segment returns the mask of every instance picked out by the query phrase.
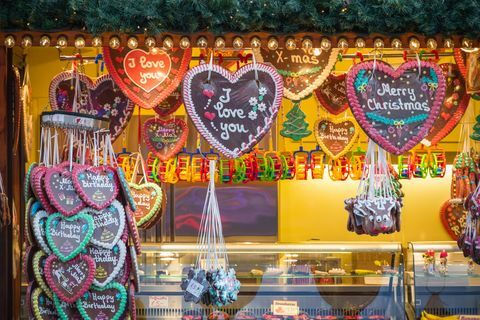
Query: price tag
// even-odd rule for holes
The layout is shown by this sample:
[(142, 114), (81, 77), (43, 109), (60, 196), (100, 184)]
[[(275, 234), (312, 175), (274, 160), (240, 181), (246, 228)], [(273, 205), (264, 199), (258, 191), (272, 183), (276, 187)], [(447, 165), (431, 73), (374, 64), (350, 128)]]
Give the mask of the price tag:
[(192, 279), (191, 279), (188, 286), (187, 287), (186, 292), (188, 292), (194, 296), (198, 298), (200, 297), (203, 291), (204, 287), (203, 285), (196, 281)]
[(271, 305), (271, 310), (274, 315), (285, 316), (298, 316), (299, 312), (299, 309), (297, 301), (274, 300), (272, 307)]
[(168, 296), (149, 296), (149, 308), (167, 308), (168, 306), (169, 301)]

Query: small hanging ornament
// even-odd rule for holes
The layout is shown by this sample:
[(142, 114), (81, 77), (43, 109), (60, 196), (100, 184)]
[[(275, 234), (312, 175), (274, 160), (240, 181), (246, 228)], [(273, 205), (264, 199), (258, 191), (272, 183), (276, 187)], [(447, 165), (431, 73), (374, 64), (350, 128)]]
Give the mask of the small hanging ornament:
[(300, 102), (298, 101), (294, 103), (294, 104), (292, 109), (286, 114), (287, 120), (283, 124), (283, 129), (279, 132), (282, 136), (290, 138), (295, 141), (299, 141), (299, 140), (312, 134), (312, 130), (308, 130), (308, 122), (305, 121), (306, 116), (304, 112), (300, 108)]

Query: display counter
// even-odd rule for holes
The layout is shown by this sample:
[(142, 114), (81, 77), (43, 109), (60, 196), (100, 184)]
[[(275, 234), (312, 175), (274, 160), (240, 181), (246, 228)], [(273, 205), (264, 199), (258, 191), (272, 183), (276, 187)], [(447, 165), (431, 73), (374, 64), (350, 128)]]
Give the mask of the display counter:
[[(403, 268), (403, 257), (400, 243), (365, 243), (359, 242), (337, 243), (272, 244), (238, 243), (227, 245), (230, 265), (234, 267), (242, 284), (238, 300), (233, 304), (221, 309), (232, 319), (259, 319), (271, 317), (272, 305), (279, 301), (288, 301), (297, 306), (299, 314), (314, 319), (400, 319), (404, 317)], [(196, 244), (151, 244), (145, 243), (139, 260), (140, 276), (140, 293), (136, 294), (138, 319), (179, 319), (185, 316), (199, 316), (208, 317), (213, 310), (191, 303), (184, 303), (180, 282), (196, 261)]]
[[(457, 315), (478, 315), (480, 311), (480, 266), (470, 262), (470, 258), (465, 258), (455, 242), (412, 242), (408, 244), (407, 265), (405, 275), (407, 306), (406, 308), (409, 318), (420, 317), (423, 311), (440, 316)], [(442, 251), (447, 260), (447, 269), (442, 268), (441, 259)], [(431, 257), (425, 259), (424, 255)]]

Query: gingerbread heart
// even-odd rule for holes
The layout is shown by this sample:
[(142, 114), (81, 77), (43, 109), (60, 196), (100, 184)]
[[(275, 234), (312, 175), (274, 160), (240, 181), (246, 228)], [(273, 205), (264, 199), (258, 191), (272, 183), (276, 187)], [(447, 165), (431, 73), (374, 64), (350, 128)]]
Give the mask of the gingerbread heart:
[(355, 142), (359, 134), (359, 129), (353, 118), (347, 117), (349, 118), (322, 118), (317, 121), (315, 125), (315, 136), (319, 145), (325, 153), (333, 159), (337, 159), (348, 152)]
[(31, 175), (32, 171), (36, 166), (37, 168), (37, 163), (31, 163), (26, 173), (25, 172), (24, 185), (24, 190), (23, 188), (24, 196), (25, 201), (33, 196), (33, 191), (31, 185), (32, 185), (31, 180)]
[(54, 254), (62, 261), (67, 261), (78, 255), (85, 247), (89, 243), (94, 231), (94, 224), (93, 219), (90, 215), (83, 213), (79, 213), (73, 216), (65, 217), (59, 213), (55, 213), (48, 217), (46, 223), (46, 238), (49, 245)]
[(103, 54), (106, 66), (109, 72), (116, 83), (124, 93), (128, 97), (141, 107), (150, 109), (156, 106), (173, 92), (175, 91), (188, 68), (191, 56), (191, 48), (185, 49), (173, 48), (167, 52), (162, 50), (149, 51), (145, 51), (146, 48), (131, 49), (124, 47), (113, 49), (107, 46), (103, 48)]
[(326, 80), (335, 65), (340, 49), (320, 50), (300, 48), (291, 50), (284, 48), (280, 48), (273, 50), (263, 47), (260, 49), (254, 49), (254, 53), (258, 61), (272, 64), (278, 72), (283, 77), (284, 96), (289, 99), (296, 101), (303, 99), (310, 94)]
[(135, 250), (134, 246), (129, 246), (129, 253), (131, 260), (131, 267), (132, 279), (134, 284), (137, 291), (138, 293), (139, 284), (140, 286), (140, 275), (138, 263), (137, 253)]
[(440, 68), (434, 63), (423, 61), (410, 61), (402, 64), (397, 69), (393, 69), (390, 65), (382, 61), (366, 61), (353, 66), (347, 74), (347, 95), (349, 103), (355, 118), (367, 135), (386, 151), (399, 155), (408, 151), (421, 141), (428, 133), (438, 115), (445, 96), (445, 79)]
[(115, 83), (110, 75), (104, 75), (95, 80), (82, 73), (75, 73), (71, 71), (66, 71), (60, 73), (53, 78), (50, 84), (49, 91), (49, 100), (52, 110), (73, 111), (73, 105), (75, 94), (75, 89), (72, 83), (78, 74), (80, 84), (80, 94), (79, 104), (77, 104), (77, 112), (105, 118), (109, 119), (109, 128), (112, 142), (121, 134), (126, 127), (133, 113), (135, 106), (133, 102), (126, 97)]
[(183, 101), (181, 97), (181, 89), (180, 85), (177, 89), (170, 94), (163, 100), (157, 105), (154, 107), (154, 111), (161, 117), (165, 117), (173, 113), (182, 105)]
[(134, 320), (136, 320), (136, 310), (135, 293), (136, 291), (135, 286), (133, 282), (130, 282), (128, 288), (128, 297), (129, 305), (128, 307), (131, 319)]
[(111, 205), (101, 210), (95, 210), (91, 208), (85, 208), (82, 212), (89, 214), (93, 217), (94, 225), (94, 230), (92, 238), (90, 240), (91, 243), (102, 248), (111, 249), (117, 244), (124, 232), (125, 224), (125, 211), (120, 201), (114, 200)]
[(78, 166), (73, 169), (73, 181), (75, 189), (85, 203), (97, 210), (101, 210), (111, 204), (115, 199), (118, 193), (118, 188), (119, 182), (115, 170), (108, 166), (94, 167)]
[(185, 122), (181, 119), (177, 119), (163, 120), (155, 118), (150, 118), (144, 122), (143, 126), (144, 140), (149, 150), (155, 154), (160, 160), (165, 161), (176, 155), (183, 147), (188, 136), (188, 128)]
[(47, 169), (45, 166), (38, 166), (32, 169), (31, 178), (32, 189), (35, 196), (40, 202), (43, 208), (49, 213), (53, 213), (56, 211), (50, 202), (47, 195), (46, 190), (44, 186), (44, 179)]
[(30, 213), (31, 207), (35, 201), (35, 198), (31, 197), (26, 202), (25, 206), (24, 223), (24, 240), (27, 246), (32, 245), (34, 242), (34, 237), (33, 232), (30, 226), (31, 219), (30, 218)]
[(66, 262), (63, 262), (54, 255), (50, 255), (45, 262), (45, 277), (48, 284), (55, 294), (63, 301), (69, 303), (73, 303), (83, 295), (89, 288), (93, 281), (95, 272), (95, 261), (89, 256), (81, 254), (75, 258)]
[(122, 191), (123, 196), (125, 200), (132, 209), (132, 210), (136, 210), (135, 202), (134, 201), (131, 193), (130, 188), (128, 185), (128, 182), (126, 178), (125, 173), (122, 167), (118, 166), (117, 166), (116, 170), (119, 182), (120, 187)]
[(347, 110), (348, 108), (348, 104), (346, 92), (346, 84), (345, 82), (346, 74), (336, 75), (331, 73), (327, 78), (318, 88), (314, 90), (315, 97), (316, 97), (320, 105), (333, 115), (337, 115)]
[(94, 286), (89, 290), (76, 302), (78, 309), (85, 320), (107, 319), (112, 320), (120, 320), (127, 305), (127, 296), (126, 289), (119, 283), (114, 282), (102, 288)]
[(454, 59), (463, 78), (465, 79), (467, 74), (467, 69), (465, 61), (466, 61), (466, 52), (459, 48), (454, 48), (453, 51), (454, 55)]
[(53, 299), (52, 291), (51, 290), (47, 285), (45, 281), (45, 274), (44, 270), (45, 264), (47, 257), (48, 257), (46, 253), (40, 250), (35, 253), (33, 260), (33, 267), (34, 277), (37, 284), (44, 292), (50, 299)]
[(55, 307), (53, 300), (40, 288), (36, 288), (32, 290), (31, 299), (30, 303), (34, 317), (34, 319), (43, 320), (54, 320), (58, 319), (58, 314)]
[(233, 74), (229, 71), (217, 65), (202, 64), (191, 69), (186, 75), (183, 82), (183, 97), (186, 110), (199, 132), (207, 141), (227, 158), (236, 158), (249, 151), (258, 143), (268, 131), (275, 120), (282, 100), (283, 84), (280, 76), (272, 66), (264, 64), (249, 64), (241, 68)]
[(439, 65), (446, 80), (446, 88), (445, 99), (441, 107), (439, 114), (434, 123), (428, 135), (421, 142), (427, 146), (435, 145), (451, 132), (460, 121), (464, 114), (468, 106), (471, 97), (466, 93), (465, 81), (461, 75), (457, 64), (447, 63)]
[(38, 250), (38, 248), (33, 246), (27, 246), (24, 253), (23, 258), (22, 265), (23, 271), (26, 276), (26, 279), (28, 283), (33, 282), (35, 277), (33, 267), (33, 261), (35, 254)]
[(35, 239), (38, 246), (47, 254), (51, 254), (52, 252), (50, 248), (47, 243), (46, 227), (48, 218), (49, 216), (46, 211), (42, 210), (36, 212), (33, 219), (32, 224), (32, 228)]
[(108, 284), (119, 275), (120, 271), (125, 271), (123, 268), (125, 263), (126, 257), (126, 247), (123, 241), (119, 241), (112, 249), (107, 249), (99, 247), (93, 246), (87, 246), (87, 254), (92, 257), (95, 262), (95, 266), (94, 278), (93, 283), (97, 286), (104, 287)]
[(445, 229), (450, 236), (453, 240), (457, 240), (462, 233), (466, 226), (466, 217), (467, 213), (461, 203), (456, 203), (448, 200), (445, 201), (440, 210), (440, 218)]
[(141, 242), (139, 233), (135, 218), (135, 214), (133, 210), (129, 207), (131, 206), (126, 206), (125, 211), (126, 209), (126, 217), (128, 225), (129, 232), (130, 238), (132, 241), (138, 254), (141, 254)]
[(55, 208), (61, 213), (66, 216), (70, 216), (77, 213), (86, 206), (86, 205), (77, 193), (74, 187), (72, 177), (72, 173), (63, 166), (55, 166), (47, 169), (44, 180), (45, 184), (45, 189), (48, 197)]
[(145, 224), (152, 219), (161, 208), (163, 196), (160, 186), (154, 183), (144, 183), (139, 185), (134, 183), (129, 183), (130, 189), (137, 208), (134, 212), (134, 216), (136, 221), (137, 226), (140, 227)]

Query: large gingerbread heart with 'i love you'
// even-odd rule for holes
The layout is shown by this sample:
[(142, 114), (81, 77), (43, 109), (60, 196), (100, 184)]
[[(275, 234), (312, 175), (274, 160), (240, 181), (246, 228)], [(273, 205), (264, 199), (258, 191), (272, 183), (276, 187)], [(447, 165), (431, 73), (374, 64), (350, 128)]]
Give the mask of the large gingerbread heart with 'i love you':
[(154, 118), (150, 118), (144, 122), (143, 126), (144, 140), (150, 151), (154, 153), (160, 160), (165, 161), (177, 154), (183, 147), (188, 136), (188, 128), (185, 122), (181, 119), (177, 119), (163, 120)]
[(56, 166), (47, 169), (44, 180), (45, 182), (45, 187), (47, 195), (54, 207), (61, 213), (66, 216), (70, 216), (77, 213), (86, 206), (86, 205), (77, 193), (73, 185), (72, 174), (68, 169), (61, 165), (60, 166)]
[(445, 94), (446, 81), (441, 69), (434, 63), (423, 61), (410, 61), (402, 64), (397, 69), (393, 69), (390, 65), (382, 61), (366, 61), (353, 66), (347, 75), (347, 97), (354, 116), (358, 123), (371, 139), (388, 152), (399, 155), (410, 150), (416, 145), (427, 135), (439, 113)]
[(83, 294), (83, 295), (77, 302), (77, 307), (84, 319), (103, 319), (116, 320), (123, 319), (122, 316), (125, 310), (127, 303), (127, 293), (124, 286), (116, 282), (114, 282), (102, 288), (95, 286)]
[(156, 106), (163, 100), (176, 90), (183, 76), (188, 68), (191, 57), (191, 48), (185, 49), (173, 48), (167, 52), (159, 49), (151, 50), (144, 48), (130, 49), (126, 47), (115, 49), (105, 46), (103, 52), (105, 63), (109, 72), (116, 83), (120, 87), (124, 94), (140, 106), (144, 108), (150, 109)]
[(54, 254), (62, 261), (67, 261), (78, 255), (85, 247), (89, 243), (94, 231), (94, 225), (93, 218), (89, 215), (85, 213), (79, 213), (73, 216), (65, 217), (59, 213), (55, 213), (48, 217), (46, 223), (46, 238), (49, 245)]
[(346, 75), (345, 73), (340, 75), (330, 74), (326, 80), (316, 89), (314, 91), (315, 96), (322, 107), (332, 114), (337, 115), (347, 110), (348, 108), (348, 104), (346, 92), (346, 85), (345, 81)]
[(462, 203), (457, 203), (450, 200), (445, 201), (440, 210), (440, 218), (445, 229), (452, 239), (456, 241), (462, 233), (465, 228), (466, 224), (466, 218), (467, 212), (466, 212)]
[(319, 145), (325, 153), (333, 159), (337, 159), (347, 153), (353, 145), (358, 137), (359, 129), (353, 118), (349, 117), (350, 118), (342, 118), (336, 119), (326, 118), (322, 118), (317, 121), (315, 125), (315, 136)]
[(421, 142), (427, 146), (435, 145), (451, 132), (459, 122), (463, 116), (468, 106), (470, 99), (470, 95), (466, 93), (465, 81), (461, 75), (457, 64), (447, 63), (439, 65), (446, 79), (446, 88), (445, 99), (441, 107), (440, 112), (428, 134)]
[(282, 78), (272, 66), (264, 64), (247, 64), (234, 73), (217, 65), (202, 64), (191, 69), (186, 75), (183, 81), (183, 97), (186, 110), (200, 134), (214, 147), (227, 158), (236, 158), (249, 151), (259, 142), (271, 127), (276, 118), (282, 99), (283, 85)]
[(59, 110), (72, 112), (74, 107), (75, 91), (75, 82), (78, 74), (79, 88), (79, 102), (76, 107), (78, 112), (109, 119), (109, 130), (113, 141), (121, 134), (127, 125), (133, 113), (135, 105), (132, 100), (128, 99), (125, 95), (115, 83), (110, 75), (104, 75), (95, 80), (82, 73), (77, 73), (70, 71), (66, 71), (60, 73), (53, 78), (50, 84), (49, 91), (49, 100), (52, 110)]
[(73, 303), (85, 293), (93, 282), (95, 269), (95, 263), (93, 259), (87, 255), (80, 254), (75, 258), (67, 262), (63, 262), (54, 255), (50, 255), (45, 262), (45, 277), (48, 284), (55, 294), (63, 301), (69, 303)]
[(78, 166), (73, 169), (72, 177), (75, 189), (85, 203), (95, 209), (100, 210), (111, 204), (115, 199), (119, 190), (119, 181), (116, 172), (113, 168), (106, 166), (94, 167)]

